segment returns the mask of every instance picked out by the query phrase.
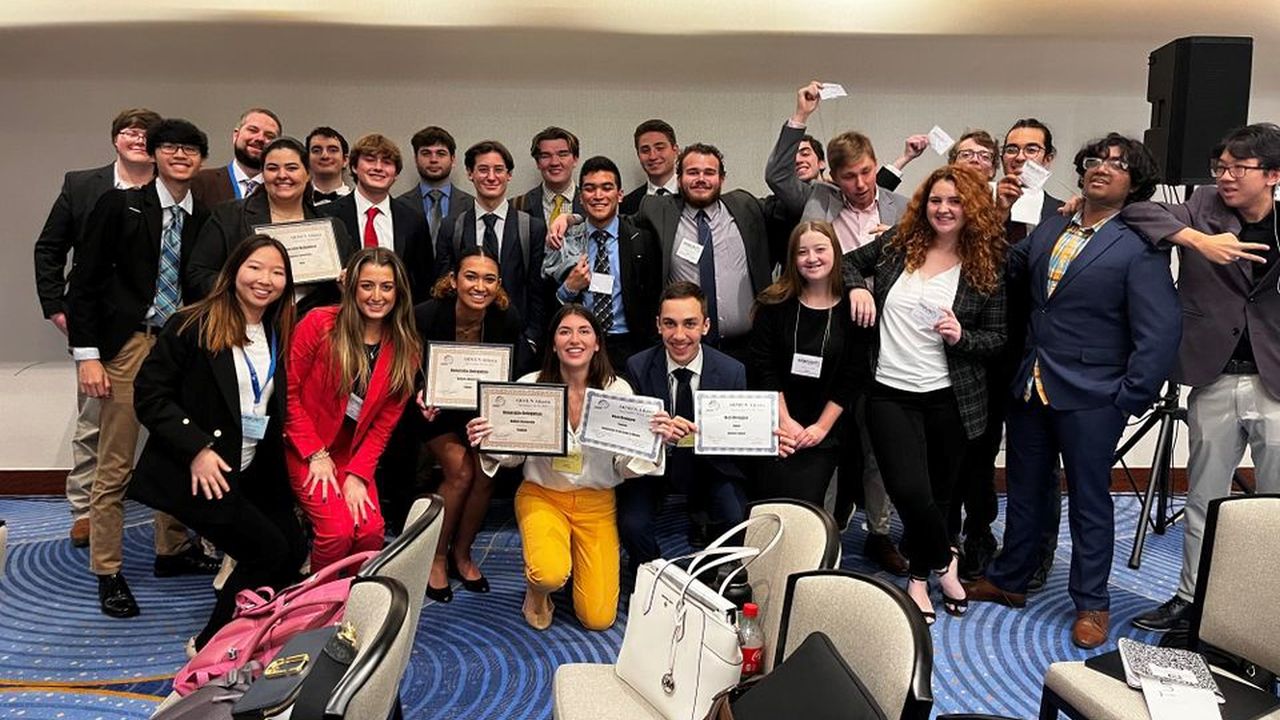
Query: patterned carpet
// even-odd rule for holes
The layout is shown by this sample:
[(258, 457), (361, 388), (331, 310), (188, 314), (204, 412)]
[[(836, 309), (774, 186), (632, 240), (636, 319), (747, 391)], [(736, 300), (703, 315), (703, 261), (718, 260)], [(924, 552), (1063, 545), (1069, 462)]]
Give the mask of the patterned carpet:
[[(130, 503), (126, 516), (126, 572), (143, 612), (129, 621), (107, 618), (96, 611), (96, 585), (86, 570), (87, 551), (72, 548), (65, 539), (70, 520), (58, 498), (0, 498), (0, 513), (10, 528), (10, 551), (5, 574), (0, 580), (0, 718), (145, 718), (169, 690), (167, 679), (183, 663), (182, 642), (201, 627), (213, 599), (207, 578), (153, 578), (151, 571), (151, 513)], [(567, 593), (557, 598), (556, 623), (543, 634), (524, 625), (519, 609), (523, 594), (520, 549), (509, 503), (496, 503), (475, 553), (493, 587), (488, 595), (469, 594), (457, 587), (453, 604), (427, 603), (401, 693), (407, 718), (549, 718), (550, 687), (555, 668), (563, 662), (612, 662), (622, 641), (625, 613), (608, 633), (586, 633), (575, 622)], [(941, 614), (933, 630), (935, 649), (935, 712), (988, 712), (1023, 718), (1035, 718), (1044, 671), (1052, 662), (1086, 657), (1069, 643), (1068, 630), (1074, 613), (1065, 590), (1070, 544), (1065, 529), (1048, 586), (1022, 611), (976, 603), (962, 620)], [(1155, 637), (1127, 626), (1129, 618), (1171, 595), (1179, 568), (1181, 537), (1178, 528), (1163, 536), (1150, 535), (1141, 571), (1125, 567), (1139, 505), (1129, 497), (1116, 498), (1117, 556), (1111, 579), (1113, 640), (1123, 635), (1150, 641)], [(660, 536), (668, 553), (684, 547), (680, 506), (673, 502), (661, 519)], [(870, 572), (860, 553), (865, 532), (853, 526), (843, 537), (844, 568)]]

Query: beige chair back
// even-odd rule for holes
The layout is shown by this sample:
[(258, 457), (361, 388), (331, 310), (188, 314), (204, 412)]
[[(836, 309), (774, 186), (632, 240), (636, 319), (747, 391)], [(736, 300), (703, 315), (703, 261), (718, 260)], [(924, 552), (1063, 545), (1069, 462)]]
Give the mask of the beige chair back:
[(380, 719), (389, 717), (398, 697), (399, 683), (405, 667), (396, 653), (401, 644), (397, 641), (409, 612), (408, 596), (404, 586), (391, 577), (364, 577), (352, 584), (343, 618), (343, 622), (350, 622), (355, 628), (358, 648), (357, 656), (332, 693), (325, 710), (325, 718), (348, 718), (352, 720)]

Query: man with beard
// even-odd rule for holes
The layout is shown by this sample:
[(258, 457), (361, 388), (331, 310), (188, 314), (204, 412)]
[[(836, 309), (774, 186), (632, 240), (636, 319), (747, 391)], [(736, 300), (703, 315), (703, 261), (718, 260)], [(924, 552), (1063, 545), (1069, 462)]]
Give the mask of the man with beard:
[(401, 195), (399, 199), (407, 201), (420, 211), (428, 227), (433, 248), (438, 238), (441, 226), (453, 223), (458, 216), (474, 207), (474, 196), (453, 184), (450, 177), (456, 158), (456, 141), (446, 129), (436, 126), (428, 126), (415, 133), (411, 140), (415, 162), (420, 179), (418, 185)]
[(234, 159), (227, 165), (202, 170), (191, 183), (191, 192), (196, 203), (206, 208), (234, 199), (242, 199), (261, 186), (262, 152), (265, 145), (282, 133), (282, 124), (275, 113), (265, 108), (251, 108), (243, 113), (232, 134)]
[(621, 215), (632, 215), (639, 211), (642, 200), (649, 195), (675, 195), (678, 191), (675, 168), (679, 148), (674, 130), (670, 124), (660, 119), (649, 119), (637, 126), (633, 136), (635, 151), (647, 177), (647, 182), (626, 195), (620, 206)]
[(308, 150), (313, 204), (318, 207), (350, 194), (353, 188), (345, 184), (343, 174), (347, 166), (348, 143), (344, 136), (334, 128), (326, 126), (318, 126), (307, 135), (304, 145)]

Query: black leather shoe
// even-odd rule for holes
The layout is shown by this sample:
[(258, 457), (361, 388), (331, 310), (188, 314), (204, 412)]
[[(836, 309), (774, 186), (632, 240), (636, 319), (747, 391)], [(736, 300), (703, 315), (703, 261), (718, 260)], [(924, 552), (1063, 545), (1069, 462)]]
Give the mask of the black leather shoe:
[(98, 575), (98, 591), (101, 609), (103, 613), (109, 616), (119, 618), (127, 618), (136, 616), (140, 614), (139, 608), (122, 574), (118, 573), (112, 575)]
[(714, 539), (711, 535), (707, 524), (691, 519), (687, 538), (690, 546), (694, 549), (703, 549)]
[(1152, 610), (1134, 617), (1131, 622), (1134, 627), (1156, 632), (1166, 632), (1174, 628), (1180, 623), (1184, 623), (1188, 620), (1192, 603), (1176, 595), (1169, 600)]
[(425, 593), (427, 598), (440, 603), (450, 603), (453, 598), (453, 594), (451, 586), (447, 585), (442, 588), (437, 588), (433, 587), (428, 584)]
[(962, 579), (971, 581), (985, 575), (987, 567), (995, 555), (998, 547), (997, 542), (993, 535), (988, 531), (981, 534), (971, 536), (966, 538), (964, 544), (959, 566), (959, 575)]
[(472, 580), (462, 576), (452, 556), (448, 559), (447, 571), (449, 576), (459, 580), (463, 588), (470, 592), (477, 593), (486, 593), (490, 592), (490, 586), (487, 580), (482, 574), (479, 578)]
[(1040, 565), (1030, 579), (1027, 588), (1028, 593), (1034, 593), (1043, 589), (1047, 581), (1047, 576), (1051, 572), (1054, 562), (1054, 554), (1047, 554), (1042, 560)]
[(864, 556), (877, 564), (882, 570), (898, 576), (907, 576), (909, 571), (909, 565), (907, 560), (899, 551), (889, 536), (873, 533), (869, 533), (866, 538), (863, 552)]
[(198, 544), (185, 551), (176, 555), (157, 555), (153, 566), (155, 577), (171, 577), (181, 575), (216, 575), (221, 567), (221, 560), (205, 555)]

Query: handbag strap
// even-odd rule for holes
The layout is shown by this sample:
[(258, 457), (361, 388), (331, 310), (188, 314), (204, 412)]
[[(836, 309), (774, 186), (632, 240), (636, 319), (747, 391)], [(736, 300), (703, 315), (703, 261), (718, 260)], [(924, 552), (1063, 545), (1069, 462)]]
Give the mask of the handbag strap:
[[(772, 538), (763, 547), (759, 548), (757, 555), (761, 555), (770, 551), (779, 543), (783, 532), (783, 524), (779, 515), (772, 513), (767, 513), (750, 517), (734, 526), (707, 545), (702, 552), (692, 554), (695, 558), (705, 557), (708, 553), (724, 547), (744, 548), (747, 546), (727, 546), (727, 542), (738, 533), (754, 525), (771, 520), (776, 524), (776, 531)], [(688, 571), (692, 576), (699, 573), (699, 561), (695, 559), (690, 565)], [(709, 568), (701, 567), (702, 571)]]

